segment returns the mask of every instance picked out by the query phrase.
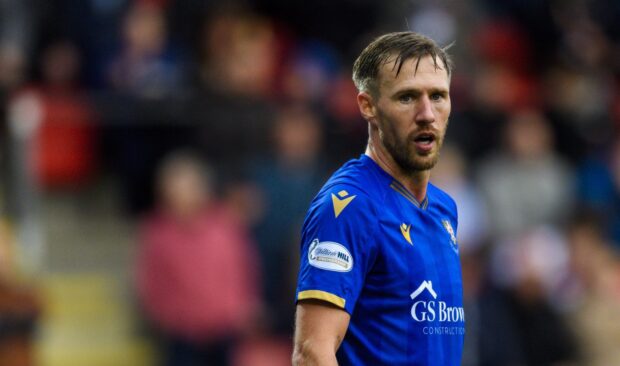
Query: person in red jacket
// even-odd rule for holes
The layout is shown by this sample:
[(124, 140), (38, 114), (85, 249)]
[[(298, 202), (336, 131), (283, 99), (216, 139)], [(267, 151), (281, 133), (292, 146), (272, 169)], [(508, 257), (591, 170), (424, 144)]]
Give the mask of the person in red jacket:
[(208, 173), (198, 160), (186, 155), (173, 155), (163, 162), (158, 177), (159, 206), (144, 221), (141, 227), (136, 271), (138, 295), (147, 317), (163, 335), (166, 342), (164, 364), (178, 366), (199, 364), (228, 365), (230, 354), (239, 338), (251, 325), (258, 308), (258, 284), (257, 257), (254, 243), (249, 235), (245, 222), (232, 205), (214, 198), (210, 187)]

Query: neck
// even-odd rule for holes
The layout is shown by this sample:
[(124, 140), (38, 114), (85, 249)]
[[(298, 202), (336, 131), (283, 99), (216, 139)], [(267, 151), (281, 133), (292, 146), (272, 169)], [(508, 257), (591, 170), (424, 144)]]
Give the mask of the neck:
[(374, 142), (370, 137), (365, 153), (385, 171), (409, 190), (420, 203), (425, 199), (427, 190), (428, 183), (430, 179), (430, 170), (418, 171), (404, 171), (394, 160), (382, 144)]

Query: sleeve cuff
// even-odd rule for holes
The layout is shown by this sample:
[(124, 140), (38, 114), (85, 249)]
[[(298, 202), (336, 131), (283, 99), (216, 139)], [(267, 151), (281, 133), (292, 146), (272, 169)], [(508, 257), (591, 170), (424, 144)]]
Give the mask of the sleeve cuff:
[(331, 293), (319, 290), (305, 290), (307, 291), (302, 291), (298, 293), (297, 298), (298, 301), (306, 299), (316, 299), (325, 301), (344, 309), (346, 300), (345, 299)]

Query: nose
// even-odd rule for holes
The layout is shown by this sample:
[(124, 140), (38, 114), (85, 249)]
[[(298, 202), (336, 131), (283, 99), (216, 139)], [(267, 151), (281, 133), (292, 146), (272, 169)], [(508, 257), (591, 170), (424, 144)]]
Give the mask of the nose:
[(415, 115), (415, 121), (418, 123), (424, 123), (429, 124), (435, 122), (435, 117), (430, 98), (428, 96), (424, 96), (419, 99), (419, 103)]

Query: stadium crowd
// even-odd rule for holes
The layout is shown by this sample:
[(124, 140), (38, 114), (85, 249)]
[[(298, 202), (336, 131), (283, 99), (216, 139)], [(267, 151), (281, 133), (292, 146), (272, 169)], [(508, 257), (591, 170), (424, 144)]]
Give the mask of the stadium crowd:
[[(300, 227), (310, 200), (336, 166), (362, 153), (368, 131), (356, 104), (356, 90), (351, 80), (351, 64), (363, 44), (381, 32), (408, 29), (425, 33), (449, 48), (456, 64), (451, 92), (453, 110), (446, 145), (431, 180), (454, 197), (459, 209), (458, 239), (463, 268), (467, 329), (464, 365), (620, 365), (620, 21), (620, 3), (612, 0), (537, 1), (327, 1), (298, 2), (267, 0), (238, 2), (151, 0), (29, 1), (13, 0), (0, 4), (0, 154), (2, 186), (1, 216), (6, 222), (19, 213), (15, 192), (13, 141), (27, 135), (26, 165), (40, 191), (84, 190), (110, 176), (120, 184), (125, 218), (136, 222), (139, 250), (135, 265), (135, 293), (145, 321), (166, 346), (169, 365), (184, 365), (186, 357), (205, 357), (223, 363), (237, 343), (249, 337), (280, 339), (286, 345), (291, 336)], [(24, 289), (11, 284), (11, 274), (0, 269), (0, 345), (32, 331), (31, 320), (24, 326), (4, 326), (25, 315), (7, 304)], [(0, 266), (9, 245), (0, 234)], [(36, 318), (36, 311), (28, 310), (28, 319)]]

